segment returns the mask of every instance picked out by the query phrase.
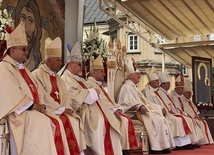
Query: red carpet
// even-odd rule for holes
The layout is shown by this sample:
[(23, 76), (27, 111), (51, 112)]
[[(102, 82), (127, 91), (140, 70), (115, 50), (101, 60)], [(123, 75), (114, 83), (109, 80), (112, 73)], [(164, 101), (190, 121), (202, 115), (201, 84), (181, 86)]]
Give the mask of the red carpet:
[[(205, 146), (200, 146), (202, 147), (197, 149), (191, 150), (173, 150), (172, 149), (171, 154), (166, 154), (169, 155), (214, 155), (214, 145), (203, 145)], [(140, 153), (133, 153), (130, 155), (142, 155), (142, 153), (138, 152)], [(151, 155), (153, 154), (148, 154)], [(164, 155), (163, 153), (162, 155)]]

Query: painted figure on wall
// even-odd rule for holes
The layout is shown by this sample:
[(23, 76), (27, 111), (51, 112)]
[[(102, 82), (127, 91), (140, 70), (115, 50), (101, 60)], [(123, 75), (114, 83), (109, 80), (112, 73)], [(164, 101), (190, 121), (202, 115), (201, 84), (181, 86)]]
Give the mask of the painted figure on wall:
[(40, 12), (39, 7), (36, 1), (37, 0), (18, 0), (15, 13), (15, 26), (16, 26), (22, 21), (25, 23), (26, 31), (27, 38), (29, 47), (28, 48), (28, 52), (29, 52), (28, 56), (28, 60), (25, 63), (26, 67), (31, 71), (37, 68), (42, 59), (40, 48), (40, 40), (42, 36), (42, 26)]
[[(211, 87), (210, 89), (211, 85), (210, 80), (209, 65), (207, 63), (201, 62), (198, 64), (197, 71), (197, 90), (200, 90), (198, 91), (197, 92), (197, 101), (200, 102), (207, 103), (211, 103)], [(203, 91), (200, 91), (201, 90)]]

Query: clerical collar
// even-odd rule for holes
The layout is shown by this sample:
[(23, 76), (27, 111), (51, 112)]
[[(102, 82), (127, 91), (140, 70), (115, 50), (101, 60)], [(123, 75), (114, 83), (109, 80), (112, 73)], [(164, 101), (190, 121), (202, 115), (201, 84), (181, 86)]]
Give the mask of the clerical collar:
[(72, 73), (71, 73), (76, 80), (78, 81), (82, 81), (80, 77)]
[(14, 60), (15, 62), (15, 63), (19, 69), (24, 69), (24, 64), (22, 63), (18, 63), (18, 62)]
[(128, 82), (132, 85), (137, 88), (137, 86), (138, 85), (134, 84), (134, 82), (129, 79), (126, 81)]
[(50, 75), (55, 77), (56, 75), (56, 73), (51, 70), (45, 63), (44, 65), (47, 69)]
[(154, 92), (158, 90), (158, 88), (154, 88), (149, 84), (148, 84), (151, 91)]
[(160, 90), (164, 92), (164, 93), (168, 95), (168, 91), (166, 91), (163, 87), (159, 87), (158, 91), (159, 90)]
[(177, 97), (181, 97), (183, 95), (178, 95), (176, 91), (175, 92), (175, 93)]
[(98, 84), (98, 85), (102, 85), (102, 82), (101, 81), (97, 81), (94, 77), (90, 76), (88, 77), (88, 81), (92, 81)]
[(102, 85), (102, 82), (100, 81), (95, 81), (98, 85)]

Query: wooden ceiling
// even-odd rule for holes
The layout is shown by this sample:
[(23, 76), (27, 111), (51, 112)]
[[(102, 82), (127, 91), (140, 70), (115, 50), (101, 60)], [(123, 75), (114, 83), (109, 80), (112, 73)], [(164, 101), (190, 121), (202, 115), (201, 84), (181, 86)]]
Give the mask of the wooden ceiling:
[(127, 1), (121, 0), (115, 0), (119, 3), (133, 14), (139, 19), (156, 32), (166, 38), (170, 40), (180, 37), (187, 37), (195, 35), (207, 35), (214, 32), (214, 0), (125, 0)]
[[(196, 35), (208, 35), (214, 32), (214, 0), (116, 0), (119, 4), (126, 8), (129, 11), (137, 18), (157, 33), (169, 40), (172, 40), (181, 37), (188, 37)], [(161, 45), (158, 48), (165, 52), (173, 58), (181, 63), (187, 67), (192, 68), (192, 56), (195, 56), (208, 58), (212, 58), (214, 67), (214, 41), (196, 42), (198, 43), (192, 42), (187, 43), (167, 44)]]

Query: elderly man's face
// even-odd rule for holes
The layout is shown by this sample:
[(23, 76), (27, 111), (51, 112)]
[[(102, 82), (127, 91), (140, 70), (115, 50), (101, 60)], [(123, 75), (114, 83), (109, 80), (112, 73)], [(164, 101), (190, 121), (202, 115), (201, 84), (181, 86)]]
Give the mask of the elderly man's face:
[(159, 87), (159, 79), (155, 79), (157, 80), (153, 80), (149, 82), (150, 86), (155, 89)]
[(192, 96), (192, 92), (190, 91), (186, 91), (182, 94), (188, 99), (190, 99)]
[(25, 23), (25, 27), (27, 36), (28, 43), (30, 47), (31, 44), (33, 44), (33, 38), (36, 37), (36, 28), (35, 21), (35, 17), (32, 11), (32, 10), (29, 9), (25, 7), (23, 8), (22, 8), (20, 16), (20, 20), (24, 22)]
[(46, 65), (53, 71), (56, 72), (61, 68), (62, 62), (61, 57), (50, 57), (52, 58), (48, 58), (47, 61)]
[(175, 87), (175, 91), (178, 95), (182, 95), (184, 91), (184, 87)]
[(92, 76), (98, 81), (102, 81), (100, 82), (104, 81), (105, 74), (103, 69), (98, 69), (93, 71), (93, 75)]
[(165, 90), (167, 90), (165, 91), (169, 90), (170, 86), (170, 82), (163, 82), (165, 83), (161, 83), (161, 87)]
[(140, 81), (141, 76), (140, 72), (135, 72), (137, 73), (133, 73), (129, 75), (129, 79), (135, 84), (139, 83)]
[(68, 65), (68, 70), (75, 75), (81, 76), (82, 74), (82, 66), (83, 66), (82, 62), (79, 62), (75, 61), (77, 62), (70, 62)]

